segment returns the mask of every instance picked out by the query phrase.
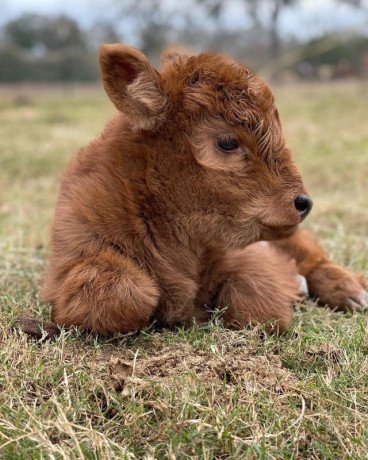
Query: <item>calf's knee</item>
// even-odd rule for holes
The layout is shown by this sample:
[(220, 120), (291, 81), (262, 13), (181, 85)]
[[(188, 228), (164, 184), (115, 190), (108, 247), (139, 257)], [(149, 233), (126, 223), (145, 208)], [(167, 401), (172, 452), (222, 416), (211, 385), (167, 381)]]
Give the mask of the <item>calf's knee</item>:
[(75, 325), (85, 330), (105, 335), (117, 332), (125, 333), (140, 329), (148, 324), (154, 312), (159, 296), (158, 290), (154, 282), (140, 269), (132, 262), (113, 254), (106, 254), (82, 262), (71, 269), (61, 286), (59, 294), (52, 308), (52, 317), (55, 322), (62, 325)]

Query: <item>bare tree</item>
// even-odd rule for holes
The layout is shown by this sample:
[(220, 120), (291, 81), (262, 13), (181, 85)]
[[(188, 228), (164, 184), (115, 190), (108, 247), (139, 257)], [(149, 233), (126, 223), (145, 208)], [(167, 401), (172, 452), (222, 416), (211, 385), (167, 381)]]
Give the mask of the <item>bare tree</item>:
[[(281, 53), (281, 44), (279, 26), (279, 22), (280, 14), (282, 10), (285, 6), (289, 6), (294, 4), (299, 0), (272, 0), (271, 4), (270, 25), (270, 54), (272, 58), (279, 57)], [(253, 2), (255, 0), (250, 0)]]
[[(279, 26), (280, 15), (285, 7), (298, 3), (298, 0), (239, 0), (244, 7), (245, 16), (252, 18), (254, 24), (258, 27), (264, 27), (269, 39), (269, 51), (270, 57), (274, 58), (279, 56), (281, 52), (281, 44)], [(209, 14), (218, 17), (220, 16), (226, 3), (220, 0), (197, 0), (202, 4), (207, 6)]]

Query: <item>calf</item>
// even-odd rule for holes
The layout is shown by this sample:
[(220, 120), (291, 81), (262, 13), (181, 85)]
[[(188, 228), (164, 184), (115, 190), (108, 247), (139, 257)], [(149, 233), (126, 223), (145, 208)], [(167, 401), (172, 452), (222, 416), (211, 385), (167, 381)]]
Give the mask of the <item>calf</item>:
[[(311, 210), (312, 204), (283, 137), (278, 113), (270, 88), (246, 67), (221, 54), (205, 54), (189, 57), (173, 53), (164, 54), (161, 72), (156, 71), (140, 51), (119, 44), (102, 46), (100, 53), (101, 74), (106, 92), (118, 110), (101, 135), (80, 151), (67, 167), (61, 182), (52, 231), (51, 256), (43, 290), (43, 299), (51, 304), (53, 321), (62, 325), (75, 326), (104, 335), (134, 331), (147, 326), (153, 318), (166, 325), (208, 320), (214, 307), (224, 307), (224, 322), (230, 326), (242, 327), (248, 324), (266, 323), (270, 330), (285, 331), (291, 319), (291, 304), (298, 299), (297, 272), (303, 274), (307, 279), (311, 293), (333, 308), (362, 308), (366, 298), (362, 285), (354, 276), (332, 263), (309, 235), (297, 231), (298, 225)], [(258, 241), (282, 239), (271, 243)]]

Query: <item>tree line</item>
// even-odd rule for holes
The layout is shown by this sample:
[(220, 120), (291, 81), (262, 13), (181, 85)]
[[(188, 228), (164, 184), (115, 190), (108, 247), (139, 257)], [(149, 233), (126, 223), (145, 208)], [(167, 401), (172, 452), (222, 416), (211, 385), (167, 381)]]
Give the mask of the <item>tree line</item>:
[[(368, 38), (364, 33), (348, 37), (343, 34), (333, 36), (325, 46), (326, 34), (321, 30), (321, 36), (302, 44), (295, 39), (285, 39), (280, 28), (280, 16), (285, 9), (298, 7), (300, 0), (230, 0), (226, 2), (219, 0), (191, 0), (179, 3), (156, 0), (126, 0), (122, 2), (111, 2), (114, 9), (114, 22), (98, 21), (88, 29), (84, 28), (73, 18), (64, 15), (50, 16), (31, 13), (26, 13), (6, 23), (0, 30), (0, 82), (36, 81), (95, 81), (98, 77), (96, 49), (100, 43), (124, 41), (139, 47), (156, 62), (163, 47), (169, 43), (179, 43), (187, 45), (196, 52), (208, 49), (214, 49), (230, 53), (255, 68), (269, 68), (271, 77), (286, 70), (304, 78), (318, 78), (316, 69), (324, 65), (336, 66), (336, 72), (359, 74), (367, 71), (364, 67), (367, 63)], [(241, 13), (241, 19), (234, 27), (225, 21), (228, 7), (236, 5)], [(360, 0), (334, 0), (338, 3), (349, 3), (367, 13)], [(291, 51), (293, 59), (284, 59)]]

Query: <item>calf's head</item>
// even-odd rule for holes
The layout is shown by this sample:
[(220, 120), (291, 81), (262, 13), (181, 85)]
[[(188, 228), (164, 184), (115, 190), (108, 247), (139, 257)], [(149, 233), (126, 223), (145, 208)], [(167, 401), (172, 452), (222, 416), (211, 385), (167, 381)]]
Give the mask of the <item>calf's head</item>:
[(290, 235), (312, 207), (312, 202), (305, 191), (300, 174), (292, 159), (290, 151), (284, 140), (278, 114), (272, 93), (268, 86), (248, 69), (224, 55), (208, 53), (190, 57), (169, 52), (163, 55), (161, 72), (156, 71), (141, 52), (123, 45), (103, 45), (100, 52), (101, 73), (106, 92), (119, 111), (125, 115), (125, 123), (130, 124), (132, 136), (142, 145), (148, 145), (150, 170), (159, 177), (158, 183), (164, 184), (172, 214), (176, 211), (187, 221), (191, 221), (198, 238), (207, 239), (233, 247), (241, 247), (261, 239), (274, 239)]

